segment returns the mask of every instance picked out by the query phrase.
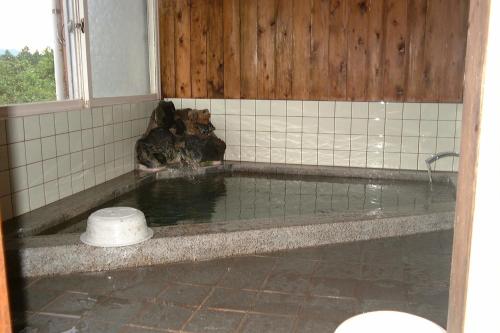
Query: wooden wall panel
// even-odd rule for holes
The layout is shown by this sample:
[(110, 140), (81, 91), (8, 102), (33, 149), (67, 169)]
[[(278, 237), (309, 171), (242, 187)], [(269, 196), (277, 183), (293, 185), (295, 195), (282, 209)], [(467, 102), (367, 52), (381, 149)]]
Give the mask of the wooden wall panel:
[(241, 19), (240, 23), (241, 35), (240, 43), (241, 63), (241, 98), (249, 98), (253, 99), (257, 98), (257, 72), (258, 74), (257, 64), (257, 1), (251, 0), (241, 0), (240, 5)]
[(190, 5), (189, 0), (176, 0), (175, 3), (175, 52), (175, 70), (176, 96), (183, 97), (192, 97), (191, 84), (191, 71), (190, 54), (191, 50), (190, 21)]
[(367, 46), (367, 53), (366, 72), (367, 76), (366, 85), (366, 99), (371, 100), (379, 100), (383, 99), (384, 77), (384, 36), (384, 26), (385, 18), (384, 1), (370, 1), (368, 17)]
[(174, 0), (159, 1), (159, 16), (165, 19), (159, 20), (159, 33), (160, 47), (162, 54), (160, 65), (162, 65), (160, 69), (162, 86), (161, 87), (163, 96), (175, 96), (175, 91), (176, 87), (175, 82), (175, 30), (174, 23), (175, 7)]
[(227, 98), (240, 98), (240, 34), (240, 0), (224, 0), (223, 5), (223, 20), (224, 42), (224, 96)]
[(329, 0), (312, 0), (311, 25), (311, 76), (310, 99), (328, 99), (329, 95), (329, 87), (327, 74), (329, 69), (328, 55), (329, 47), (328, 43), (329, 25), (329, 9), (330, 5)]
[[(469, 0), (224, 0), (159, 0), (162, 94), (167, 97), (297, 99), (344, 100), (429, 101), (460, 102), (462, 98), (467, 22)], [(454, 15), (449, 15), (451, 7)]]
[(275, 98), (280, 99), (290, 99), (292, 96), (292, 69), (293, 64), (292, 60), (293, 50), (293, 7), (289, 5), (289, 0), (278, 0), (277, 6), (276, 31), (276, 46), (275, 50), (276, 54), (276, 59), (275, 63), (276, 71), (276, 79)]
[(406, 1), (396, 0), (386, 0), (385, 9), (386, 18), (385, 19), (385, 41), (384, 64), (384, 96), (391, 100), (396, 100), (400, 101), (404, 100), (405, 95), (406, 59), (406, 42), (407, 34), (406, 30), (407, 16), (407, 5)]
[(442, 83), (440, 86), (440, 93), (439, 100), (444, 101), (454, 101), (458, 91), (462, 91), (464, 77), (465, 59), (461, 54), (465, 54), (466, 46), (466, 40), (461, 37), (467, 34), (468, 5), (468, 1), (464, 0), (447, 0), (448, 8), (453, 8), (453, 14), (447, 16), (449, 19), (446, 31), (445, 46), (443, 57), (447, 60), (442, 77)]
[(192, 94), (193, 97), (202, 98), (207, 98), (207, 15), (207, 4), (206, 0), (191, 0), (191, 72)]
[(333, 99), (346, 99), (347, 65), (347, 7), (346, 2), (349, 0), (330, 0), (329, 19), (329, 54), (328, 56), (329, 68), (328, 72), (330, 84), (329, 96)]
[(223, 0), (208, 0), (207, 19), (207, 25), (208, 29), (207, 34), (207, 48), (208, 52), (207, 65), (207, 94), (209, 98), (220, 98), (224, 97), (224, 61), (223, 52), (224, 48), (223, 39)]
[(367, 51), (366, 47), (368, 30), (368, 14), (369, 6), (368, 1), (347, 1), (348, 5), (348, 56), (347, 79), (347, 98), (351, 100), (366, 100), (366, 87), (367, 75), (366, 71), (367, 57)]
[(310, 67), (310, 61), (311, 51), (310, 47), (311, 33), (311, 0), (293, 0), (293, 54), (292, 59), (293, 63), (292, 74), (292, 98), (299, 99), (309, 99)]
[(445, 34), (447, 23), (443, 18), (449, 16), (448, 10), (446, 6), (445, 0), (433, 0), (428, 2), (427, 6), (424, 51), (424, 78), (422, 96), (423, 100), (432, 101), (439, 99), (439, 89), (442, 81), (440, 75), (443, 71), (446, 61), (443, 55), (445, 39)]
[(258, 32), (257, 37), (258, 59), (258, 81), (257, 94), (259, 99), (271, 99), (275, 98), (275, 84), (276, 80), (275, 65), (275, 50), (276, 28), (277, 2), (276, 0), (258, 0)]
[(408, 59), (406, 81), (406, 100), (411, 101), (417, 101), (419, 96), (423, 95), (425, 64), (424, 54), (425, 46), (426, 19), (427, 5), (427, 0), (408, 0), (407, 20), (408, 32), (407, 51)]

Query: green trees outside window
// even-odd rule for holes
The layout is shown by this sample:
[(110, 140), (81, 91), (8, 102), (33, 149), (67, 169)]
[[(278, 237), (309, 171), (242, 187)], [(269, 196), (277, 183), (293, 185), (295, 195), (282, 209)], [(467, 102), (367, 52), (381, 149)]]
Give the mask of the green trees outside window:
[(56, 89), (54, 71), (54, 66), (53, 49), (47, 48), (41, 52), (36, 51), (32, 53), (27, 46), (16, 55), (14, 55), (8, 51), (0, 56), (0, 105), (26, 103), (45, 101), (56, 101)]

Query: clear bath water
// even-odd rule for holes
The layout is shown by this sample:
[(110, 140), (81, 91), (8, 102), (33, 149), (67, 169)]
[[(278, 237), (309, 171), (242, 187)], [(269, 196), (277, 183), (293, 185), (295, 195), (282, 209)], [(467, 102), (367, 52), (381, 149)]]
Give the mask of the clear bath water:
[(84, 232), (87, 217), (94, 211), (103, 207), (118, 206), (134, 207), (144, 212), (150, 226), (158, 226), (265, 218), (321, 214), (340, 212), (370, 210), (399, 209), (409, 212), (417, 208), (431, 211), (436, 204), (453, 203), (455, 199), (455, 191), (453, 185), (436, 183), (431, 186), (426, 182), (392, 181), (379, 180), (306, 177), (292, 176), (232, 175), (223, 174), (200, 177), (160, 180), (143, 186), (118, 198), (77, 217), (55, 228), (48, 230), (43, 234)]

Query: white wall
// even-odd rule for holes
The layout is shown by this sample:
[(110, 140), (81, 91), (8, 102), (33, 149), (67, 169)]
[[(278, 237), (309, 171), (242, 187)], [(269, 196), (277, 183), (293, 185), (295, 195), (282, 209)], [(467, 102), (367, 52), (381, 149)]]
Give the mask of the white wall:
[(134, 154), (135, 142), (145, 131), (152, 111), (157, 101), (134, 104), (113, 105), (108, 107), (51, 113), (22, 117), (17, 117), (0, 120), (0, 206), (4, 220), (20, 215), (111, 179), (133, 170), (135, 165)]
[[(227, 142), (226, 160), (314, 165), (341, 166), (419, 170), (426, 170), (425, 159), (434, 153), (442, 151), (455, 151), (459, 153), (462, 104), (414, 103), (371, 103), (363, 102), (252, 100), (196, 99), (171, 99), (177, 107), (204, 108), (212, 111), (212, 121), (216, 128), (216, 134)], [(446, 158), (436, 162), (436, 169), (445, 171), (458, 170), (458, 158)]]

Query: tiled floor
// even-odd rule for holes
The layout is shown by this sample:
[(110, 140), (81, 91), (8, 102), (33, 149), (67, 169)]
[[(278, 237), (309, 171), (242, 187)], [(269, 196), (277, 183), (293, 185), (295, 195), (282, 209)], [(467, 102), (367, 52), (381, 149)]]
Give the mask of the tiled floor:
[(27, 332), (88, 332), (92, 333), (137, 332), (333, 332), (339, 323), (353, 315), (372, 310), (391, 309), (400, 310), (423, 316), (444, 326), (446, 321), (452, 232), (448, 231), (414, 236), (291, 251), (263, 256), (250, 256), (206, 262), (169, 265), (142, 268), (132, 270), (50, 277), (26, 281), (12, 281), (16, 331)]

